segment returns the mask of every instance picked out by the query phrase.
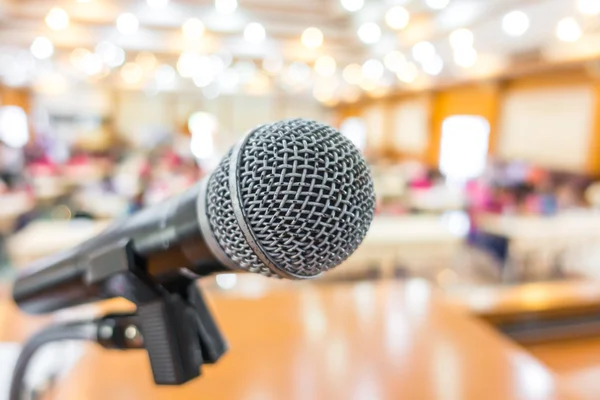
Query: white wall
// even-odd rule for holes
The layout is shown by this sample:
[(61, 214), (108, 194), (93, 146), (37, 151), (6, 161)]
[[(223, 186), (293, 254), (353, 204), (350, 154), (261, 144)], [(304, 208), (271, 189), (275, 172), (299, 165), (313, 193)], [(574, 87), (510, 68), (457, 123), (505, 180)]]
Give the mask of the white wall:
[(538, 165), (555, 169), (571, 171), (584, 171), (593, 130), (594, 93), (591, 87), (580, 86), (578, 87), (551, 88), (508, 93), (503, 102), (501, 112), (498, 153), (502, 158), (523, 160)]
[(111, 91), (82, 85), (71, 88), (68, 93), (58, 94), (48, 94), (38, 93), (32, 97), (32, 106), (35, 129), (45, 133), (51, 133), (66, 143), (73, 143), (81, 140), (83, 134), (88, 141), (92, 136), (102, 136), (103, 132), (100, 129), (104, 120), (110, 115), (113, 108), (113, 100)]
[(168, 132), (178, 131), (186, 125), (188, 117), (194, 112), (201, 111), (212, 113), (218, 118), (220, 128), (216, 144), (218, 152), (223, 152), (247, 131), (261, 124), (287, 118), (301, 117), (318, 120), (327, 123), (331, 123), (333, 114), (325, 109), (315, 100), (308, 96), (278, 94), (263, 96), (237, 95), (225, 95), (213, 100), (208, 100), (199, 92), (161, 93), (149, 96), (142, 92), (132, 91), (112, 91), (90, 86), (58, 96), (47, 96), (37, 95), (33, 103), (41, 108), (65, 114), (83, 113), (100, 116), (112, 117), (117, 133), (133, 143), (143, 143), (157, 131)]

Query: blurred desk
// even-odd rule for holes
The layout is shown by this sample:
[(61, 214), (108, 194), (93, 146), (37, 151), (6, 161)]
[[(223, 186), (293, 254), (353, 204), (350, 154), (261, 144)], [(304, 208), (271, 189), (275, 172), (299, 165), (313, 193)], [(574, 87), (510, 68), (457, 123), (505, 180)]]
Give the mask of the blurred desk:
[(57, 220), (41, 220), (32, 222), (19, 232), (7, 239), (6, 248), (11, 263), (16, 266), (23, 266), (37, 259), (51, 255), (59, 251), (67, 249), (76, 245), (94, 236), (102, 230), (109, 224), (105, 221), (100, 222), (81, 219), (83, 220), (55, 221)]
[[(532, 357), (485, 325), (462, 314), (457, 308), (445, 305), (425, 282), (420, 280), (405, 282), (385, 282), (336, 285), (302, 284), (283, 282), (270, 283), (268, 292), (246, 296), (233, 292), (209, 292), (208, 296), (218, 321), (230, 344), (230, 350), (218, 364), (204, 368), (202, 377), (181, 387), (154, 387), (146, 354), (141, 351), (125, 352), (104, 350), (90, 345), (83, 358), (57, 389), (54, 398), (64, 400), (125, 399), (129, 400), (216, 399), (416, 399), (504, 400), (509, 399), (572, 399), (548, 370)], [(13, 321), (14, 307), (5, 307), (3, 319)], [(0, 338), (4, 329), (16, 329), (0, 323)], [(16, 330), (27, 322), (20, 318)]]
[(592, 236), (600, 239), (600, 212), (589, 210), (578, 212), (570, 212), (553, 216), (520, 216), (516, 215), (512, 216), (488, 214), (478, 218), (478, 222), (481, 229), (486, 232), (508, 237), (508, 238), (521, 241), (530, 240), (552, 240), (575, 239), (586, 238)]
[(357, 250), (347, 261), (343, 266), (330, 272), (329, 275), (342, 275), (374, 266), (378, 267), (384, 277), (392, 276), (391, 268), (400, 265), (417, 274), (419, 269), (423, 270), (441, 262), (446, 265), (459, 248), (463, 240), (461, 236), (453, 233), (441, 216), (431, 215), (414, 215), (392, 216), (378, 215), (374, 219), (365, 239)]
[(79, 210), (84, 211), (94, 216), (94, 218), (109, 219), (115, 219), (123, 216), (127, 214), (129, 207), (129, 203), (127, 199), (114, 193), (108, 193), (101, 191), (91, 191), (81, 193), (73, 197)]
[(32, 178), (32, 183), (35, 194), (36, 200), (43, 203), (51, 204), (67, 192), (67, 183), (64, 177), (43, 175), (44, 176), (36, 176)]
[[(507, 238), (509, 259), (513, 268), (524, 268), (520, 272), (535, 278), (547, 277), (551, 269), (557, 266), (559, 261), (563, 262), (562, 268), (576, 268), (580, 274), (588, 276), (596, 274), (598, 255), (587, 250), (597, 248), (600, 244), (600, 212), (592, 210), (566, 212), (552, 217), (536, 216), (513, 216), (485, 215), (478, 217), (478, 224), (482, 231)], [(586, 259), (581, 259), (582, 250), (586, 251)], [(514, 274), (518, 271), (512, 270), (510, 274)], [(592, 268), (585, 268), (588, 264)], [(566, 259), (567, 255), (572, 259)]]

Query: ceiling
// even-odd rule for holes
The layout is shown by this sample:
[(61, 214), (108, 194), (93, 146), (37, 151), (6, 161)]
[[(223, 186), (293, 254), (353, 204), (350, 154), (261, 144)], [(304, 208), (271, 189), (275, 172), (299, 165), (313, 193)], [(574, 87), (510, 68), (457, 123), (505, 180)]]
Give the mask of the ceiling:
[[(233, 55), (234, 60), (251, 60), (256, 63), (266, 57), (280, 56), (288, 63), (301, 60), (310, 64), (319, 56), (326, 54), (334, 57), (340, 70), (349, 63), (361, 63), (370, 58), (381, 59), (392, 50), (399, 50), (411, 59), (411, 48), (420, 41), (430, 41), (444, 64), (440, 74), (432, 77), (420, 71), (421, 84), (430, 84), (436, 80), (469, 76), (491, 76), (511, 66), (515, 61), (528, 56), (540, 57), (546, 62), (557, 62), (575, 58), (593, 58), (600, 53), (600, 42), (597, 34), (598, 16), (586, 16), (579, 11), (576, 2), (589, 0), (452, 0), (441, 10), (432, 10), (425, 0), (366, 0), (360, 11), (350, 12), (344, 9), (338, 0), (238, 0), (238, 6), (234, 13), (218, 13), (214, 0), (170, 0), (165, 7), (152, 8), (143, 0), (94, 0), (83, 2), (68, 0), (51, 2), (44, 0), (2, 0), (0, 4), (0, 45), (7, 52), (20, 48), (28, 48), (37, 36), (46, 36), (55, 46), (55, 60), (77, 48), (93, 50), (100, 41), (108, 41), (124, 49), (130, 61), (141, 51), (153, 52), (161, 62), (175, 66), (181, 52), (190, 50), (190, 43), (182, 39), (181, 26), (190, 17), (199, 18), (207, 29), (202, 38), (194, 42), (192, 50), (204, 54), (225, 50)], [(468, 28), (474, 35), (473, 47), (477, 52), (477, 62), (467, 68), (456, 66), (448, 37), (457, 28)], [(502, 18), (512, 10), (522, 10), (530, 19), (529, 28), (522, 36), (512, 37), (503, 33)], [(569, 43), (558, 41), (555, 32), (560, 19), (573, 16), (585, 32), (579, 40)], [(404, 29), (396, 31), (385, 24), (385, 13), (394, 5), (402, 5), (410, 14), (410, 21)], [(51, 7), (60, 7), (67, 12), (70, 22), (66, 29), (54, 32), (43, 22)], [(115, 22), (120, 14), (126, 12), (133, 13), (139, 20), (139, 31), (125, 36), (117, 30)], [(373, 44), (362, 43), (357, 34), (359, 27), (366, 22), (376, 22), (381, 28), (381, 38)], [(311, 50), (302, 45), (300, 38), (304, 30), (312, 25), (323, 32), (323, 45)], [(244, 27), (251, 22), (260, 22), (266, 30), (266, 39), (258, 44), (250, 43), (243, 38)], [(386, 70), (387, 86), (403, 85), (390, 79), (391, 73)]]

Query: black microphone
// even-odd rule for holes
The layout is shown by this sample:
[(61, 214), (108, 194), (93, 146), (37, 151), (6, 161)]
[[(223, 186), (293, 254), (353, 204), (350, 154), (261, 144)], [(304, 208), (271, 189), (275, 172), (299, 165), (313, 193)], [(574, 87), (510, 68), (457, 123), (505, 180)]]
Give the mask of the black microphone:
[(369, 170), (358, 149), (335, 129), (314, 121), (295, 119), (259, 126), (229, 151), (212, 174), (182, 194), (115, 223), (97, 236), (72, 249), (33, 263), (20, 274), (13, 287), (13, 298), (20, 308), (29, 313), (43, 313), (114, 296), (119, 290), (106, 290), (104, 283), (115, 273), (104, 257), (101, 269), (96, 261), (96, 254), (103, 254), (113, 246), (126, 242), (136, 260), (155, 282), (167, 287), (182, 279), (193, 279), (224, 271), (253, 272), (268, 276), (292, 279), (312, 278), (340, 264), (356, 250), (366, 234), (374, 215), (375, 196)]

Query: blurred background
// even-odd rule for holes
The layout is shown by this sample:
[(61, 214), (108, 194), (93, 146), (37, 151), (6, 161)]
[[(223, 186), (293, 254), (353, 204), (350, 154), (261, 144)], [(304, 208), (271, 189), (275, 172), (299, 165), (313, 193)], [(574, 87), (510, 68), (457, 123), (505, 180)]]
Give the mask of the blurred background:
[[(446, 302), (454, 303), (522, 343), (558, 372), (580, 383), (600, 361), (582, 356), (599, 349), (600, 269), (600, 0), (122, 0), (4, 0), (0, 2), (0, 277), (8, 281), (26, 263), (76, 244), (96, 234), (111, 221), (183, 191), (210, 172), (228, 148), (256, 125), (285, 118), (304, 117), (334, 125), (360, 148), (371, 166), (377, 195), (376, 218), (361, 248), (342, 266), (308, 285), (329, 285), (338, 282), (422, 278), (442, 293)], [(226, 274), (209, 279), (214, 290), (234, 291), (244, 284), (238, 276)], [(253, 290), (271, 284), (266, 279), (251, 280)]]

